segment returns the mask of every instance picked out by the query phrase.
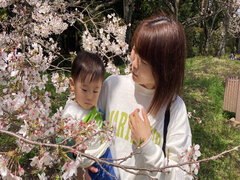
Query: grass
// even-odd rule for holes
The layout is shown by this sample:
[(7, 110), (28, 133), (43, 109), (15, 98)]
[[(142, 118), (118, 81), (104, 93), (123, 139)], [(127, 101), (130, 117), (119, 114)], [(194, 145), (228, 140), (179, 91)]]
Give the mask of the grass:
[[(234, 114), (223, 110), (223, 103), (225, 83), (225, 79), (228, 77), (240, 77), (240, 61), (233, 61), (226, 59), (219, 59), (211, 57), (196, 57), (187, 59), (186, 68), (186, 77), (184, 85), (184, 92), (183, 98), (186, 104), (188, 111), (192, 112), (194, 109), (197, 113), (193, 115), (201, 118), (202, 122), (200, 125), (195, 119), (190, 119), (193, 138), (193, 143), (200, 145), (202, 155), (200, 159), (216, 155), (228, 149), (230, 149), (240, 144), (240, 128), (232, 125), (229, 120)], [(220, 159), (204, 163), (201, 163), (198, 178), (201, 179), (240, 179), (240, 170), (239, 166), (240, 162), (240, 150), (226, 155)]]

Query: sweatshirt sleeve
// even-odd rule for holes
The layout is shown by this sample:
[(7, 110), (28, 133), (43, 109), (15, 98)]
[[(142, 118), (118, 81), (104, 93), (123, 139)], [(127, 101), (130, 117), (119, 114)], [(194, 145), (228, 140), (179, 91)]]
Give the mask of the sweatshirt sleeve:
[(105, 113), (106, 111), (107, 98), (108, 90), (108, 78), (105, 80), (104, 80), (101, 90), (98, 101), (97, 105), (100, 110), (101, 111)]
[[(150, 140), (141, 148), (143, 155), (145, 159), (146, 167), (149, 168), (156, 168), (163, 167), (167, 165), (174, 165), (179, 163), (179, 157), (181, 153), (184, 149), (189, 147), (191, 144), (191, 137), (192, 139), (190, 127), (187, 115), (186, 107), (183, 101), (178, 97), (171, 107), (170, 112), (170, 120), (167, 133), (166, 142), (166, 153), (169, 152), (169, 160), (167, 163), (167, 158), (165, 158), (161, 147), (155, 144)], [(166, 170), (170, 173), (165, 173), (165, 179), (185, 179), (189, 176), (183, 171), (179, 168), (171, 168)], [(150, 173), (151, 177), (160, 178), (161, 173)]]
[(98, 101), (97, 105), (100, 110), (101, 111), (105, 113), (106, 113), (106, 108), (108, 105), (108, 101), (110, 98), (109, 99), (110, 93), (110, 88), (112, 81), (113, 80), (115, 76), (113, 75), (110, 76), (106, 79), (104, 80), (101, 90)]

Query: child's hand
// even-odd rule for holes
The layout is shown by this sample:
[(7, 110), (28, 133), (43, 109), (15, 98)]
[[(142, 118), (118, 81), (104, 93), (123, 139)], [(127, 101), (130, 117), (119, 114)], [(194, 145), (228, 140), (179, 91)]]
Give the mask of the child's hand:
[[(82, 180), (83, 179), (88, 180), (92, 180), (89, 174), (88, 175), (88, 170), (89, 169), (85, 168), (85, 173), (81, 167), (78, 168), (77, 176), (77, 180)], [(92, 167), (91, 165), (90, 167)]]
[(98, 172), (98, 168), (94, 167), (95, 166), (91, 166), (87, 169), (93, 173), (97, 173)]
[(132, 140), (136, 143), (137, 146), (141, 146), (147, 142), (151, 135), (151, 132), (150, 123), (147, 116), (146, 110), (143, 107), (142, 109), (142, 113), (143, 121), (139, 115), (139, 109), (137, 109), (132, 113), (130, 115), (130, 119), (129, 124), (131, 131), (131, 136)]

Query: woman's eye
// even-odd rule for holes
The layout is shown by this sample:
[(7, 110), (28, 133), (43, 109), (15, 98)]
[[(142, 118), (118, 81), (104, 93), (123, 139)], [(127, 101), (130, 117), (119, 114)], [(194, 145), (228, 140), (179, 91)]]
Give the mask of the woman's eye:
[(86, 92), (87, 90), (86, 89), (82, 89), (82, 91)]
[(98, 93), (98, 91), (93, 91), (93, 93)]

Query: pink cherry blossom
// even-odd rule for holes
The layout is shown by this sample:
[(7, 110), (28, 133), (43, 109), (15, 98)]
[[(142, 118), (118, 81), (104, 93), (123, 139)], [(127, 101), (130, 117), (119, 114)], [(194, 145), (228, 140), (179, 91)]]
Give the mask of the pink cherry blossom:
[(193, 163), (197, 161), (198, 157), (202, 156), (201, 155), (201, 152), (199, 151), (200, 147), (198, 144), (194, 145), (193, 147), (189, 147), (184, 150), (181, 154), (179, 158), (181, 160), (178, 162), (182, 163), (189, 162), (193, 162), (190, 164), (184, 165), (183, 167), (187, 172), (192, 173), (192, 172), (196, 175), (198, 174), (198, 170), (200, 166), (199, 167), (199, 163)]
[(66, 162), (62, 168), (62, 171), (64, 171), (64, 174), (62, 176), (63, 179), (65, 180), (73, 176), (74, 174), (77, 175), (77, 169), (79, 166), (79, 161), (71, 161), (69, 164), (67, 161), (67, 164)]

